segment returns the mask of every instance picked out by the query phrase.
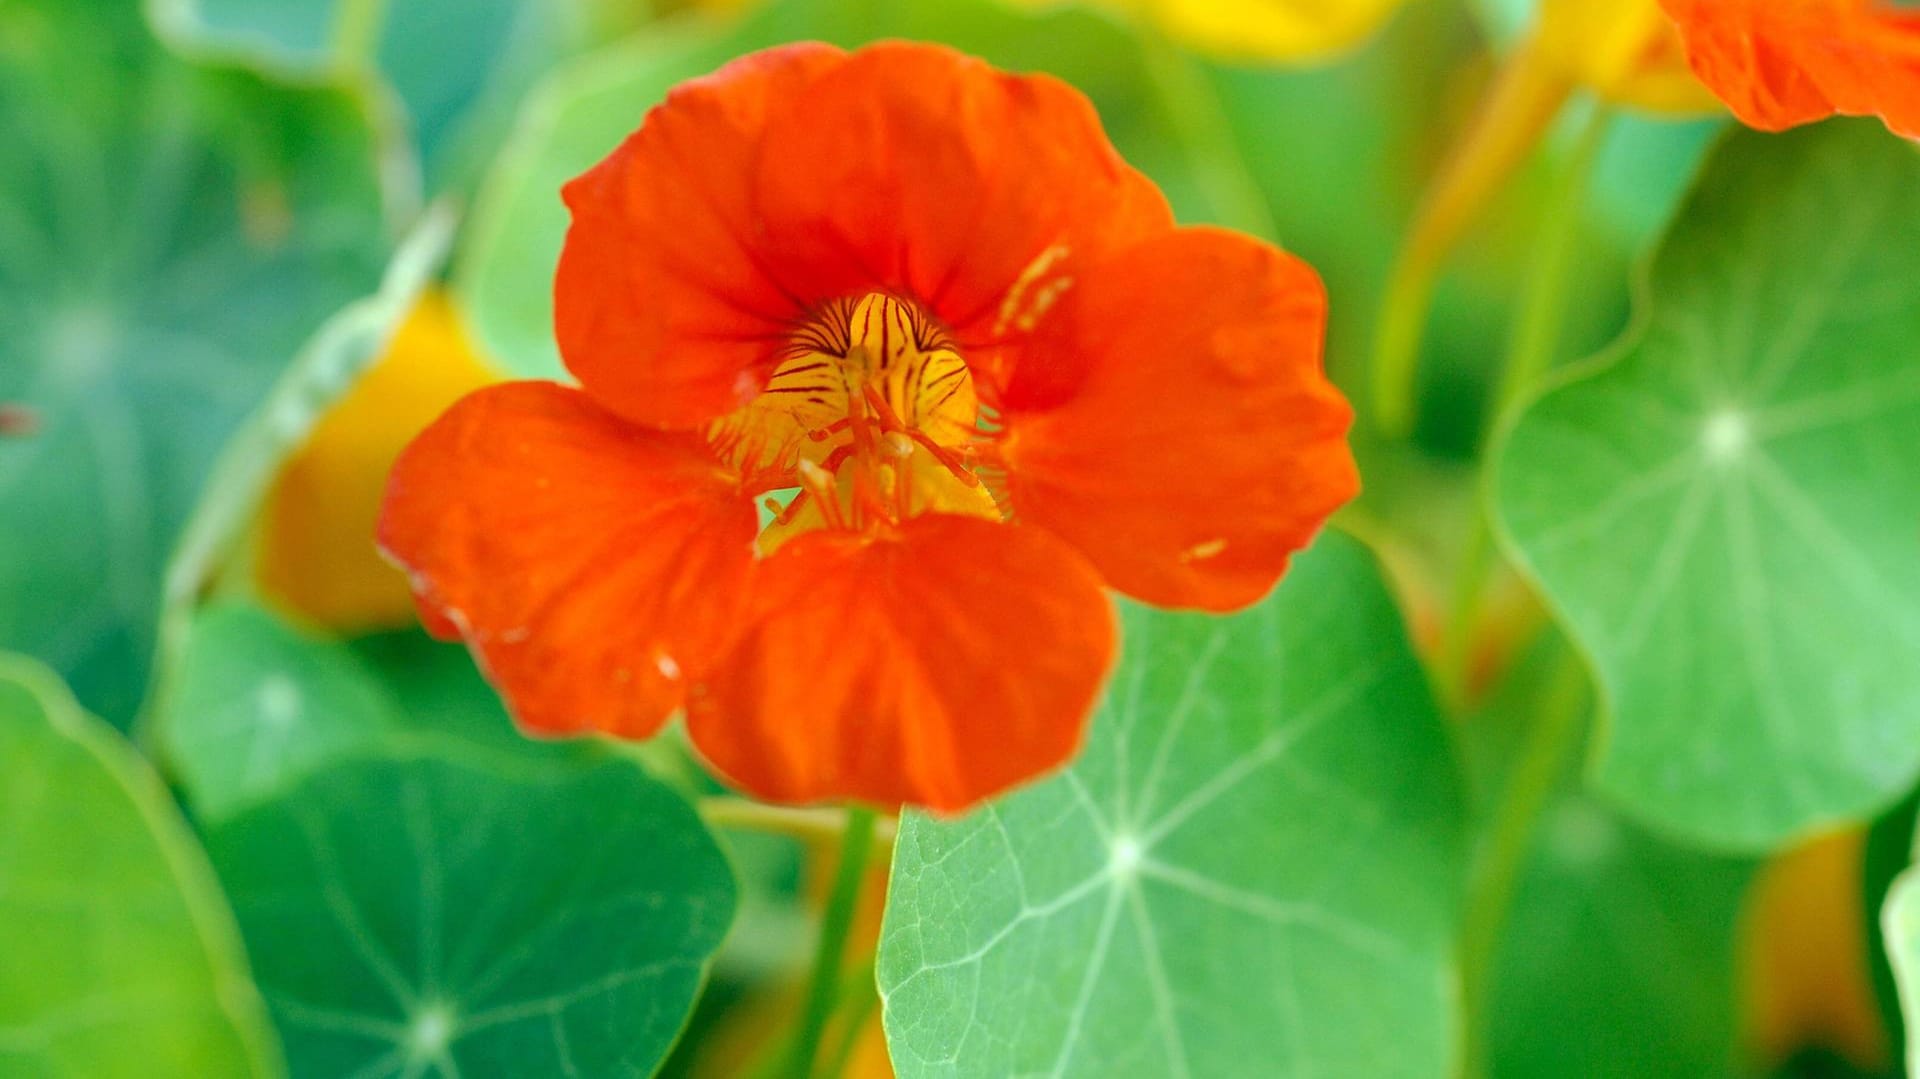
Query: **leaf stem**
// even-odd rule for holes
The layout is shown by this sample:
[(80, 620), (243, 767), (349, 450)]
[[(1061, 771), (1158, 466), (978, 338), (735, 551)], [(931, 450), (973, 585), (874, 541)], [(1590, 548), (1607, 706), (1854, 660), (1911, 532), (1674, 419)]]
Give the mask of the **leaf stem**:
[(1583, 726), (1587, 694), (1584, 668), (1570, 649), (1561, 658), (1540, 699), (1540, 707), (1526, 733), (1519, 760), (1492, 811), (1470, 871), (1460, 939), (1461, 986), (1465, 1021), (1462, 1076), (1486, 1075), (1485, 1023), (1487, 999), (1494, 962), (1519, 874), (1532, 845), (1534, 833)]
[[(838, 1032), (833, 1044), (827, 1048), (826, 1062), (821, 1074), (829, 1079), (837, 1079), (844, 1076), (858, 1046), (865, 1026), (879, 1003), (879, 996), (872, 976), (846, 979), (846, 985), (859, 994), (846, 1009), (843, 1027)], [(863, 973), (871, 970), (874, 957), (870, 956), (858, 967)]]
[[(744, 829), (809, 841), (839, 839), (851, 825), (854, 811), (828, 808), (798, 808), (769, 805), (734, 796), (721, 795), (701, 798), (697, 809), (710, 827)], [(876, 819), (872, 831), (871, 843), (883, 847), (891, 846), (898, 825), (892, 818)]]
[[(1521, 310), (1510, 339), (1490, 416), (1480, 439), (1483, 477), (1492, 435), (1550, 369), (1563, 335), (1571, 267), (1579, 230), (1578, 224), (1595, 165), (1606, 140), (1613, 114), (1604, 104), (1597, 104), (1582, 128), (1546, 207)], [(1441, 639), (1439, 681), (1453, 705), (1464, 708), (1471, 700), (1474, 631), (1495, 557), (1486, 491), (1481, 494), (1471, 518), (1470, 531), (1452, 582), (1448, 612)]]
[(1536, 39), (1529, 38), (1508, 57), (1474, 119), (1431, 184), (1388, 279), (1376, 331), (1372, 373), (1373, 410), (1377, 424), (1389, 437), (1405, 437), (1413, 425), (1417, 360), (1439, 272), (1449, 254), (1486, 204), (1530, 155), (1571, 93), (1572, 85), (1545, 56)]
[(333, 30), (331, 49), (334, 63), (342, 70), (353, 74), (374, 69), (380, 39), (386, 19), (387, 0), (340, 0)]
[(1143, 18), (1136, 23), (1147, 73), (1159, 99), (1179, 133), (1197, 181), (1210, 206), (1212, 218), (1219, 224), (1266, 239), (1277, 239), (1277, 228), (1265, 195), (1246, 166), (1218, 91), (1192, 56), (1169, 41), (1152, 20)]
[(837, 1004), (847, 942), (862, 890), (865, 871), (874, 842), (877, 817), (871, 809), (855, 806), (847, 809), (837, 873), (823, 920), (805, 1005), (792, 1046), (786, 1074), (793, 1079), (810, 1079), (827, 1023)]

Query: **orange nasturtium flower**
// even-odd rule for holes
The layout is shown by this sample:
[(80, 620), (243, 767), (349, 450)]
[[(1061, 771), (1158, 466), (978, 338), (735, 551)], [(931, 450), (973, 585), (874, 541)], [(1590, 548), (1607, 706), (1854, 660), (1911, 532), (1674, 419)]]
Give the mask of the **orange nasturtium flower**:
[(1701, 80), (1746, 124), (1765, 130), (1781, 130), (1838, 114), (1879, 116), (1893, 132), (1920, 139), (1920, 10), (1903, 9), (1892, 0), (1660, 0), (1680, 28), (1692, 67)]
[[(1262, 242), (1214, 228), (1177, 228), (1159, 191), (1112, 150), (1087, 99), (1053, 78), (1012, 76), (945, 48), (892, 42), (852, 52), (806, 43), (754, 54), (676, 89), (609, 158), (565, 187), (573, 218), (556, 278), (556, 336), (579, 389), (547, 382), (510, 383), (471, 394), (421, 436), (396, 465), (380, 527), (380, 543), (408, 571), (429, 622), (464, 636), (527, 729), (647, 737), (684, 706), (690, 739), (716, 768), (750, 793), (779, 802), (845, 798), (956, 811), (1069, 759), (1117, 646), (1107, 585), (1155, 604), (1219, 611), (1255, 602), (1358, 482), (1345, 441), (1351, 411), (1321, 371), (1324, 292), (1310, 267)], [(771, 494), (800, 490), (763, 529), (757, 512)]]

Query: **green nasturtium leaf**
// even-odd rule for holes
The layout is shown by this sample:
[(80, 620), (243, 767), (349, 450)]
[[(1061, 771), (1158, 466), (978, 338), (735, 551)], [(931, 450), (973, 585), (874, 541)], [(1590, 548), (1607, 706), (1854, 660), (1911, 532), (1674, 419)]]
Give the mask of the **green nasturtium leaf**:
[(694, 20), (663, 26), (559, 69), (531, 95), (518, 127), (481, 190), (456, 282), (483, 346), (510, 370), (527, 377), (558, 377), (562, 369), (552, 331), (552, 280), (569, 218), (558, 194), (562, 185), (610, 153), (675, 84), (710, 72), (740, 54), (794, 40), (822, 40), (849, 47), (889, 37), (948, 43), (1010, 70), (1051, 72), (1074, 84), (1092, 98), (1113, 141), (1130, 161), (1160, 182), (1178, 211), (1200, 203), (1182, 148), (1167, 137), (1174, 125), (1154, 91), (1140, 42), (1119, 23), (1082, 10), (1017, 11), (996, 0), (776, 0), (729, 30)]
[(1591, 797), (1568, 792), (1542, 813), (1532, 853), (1522, 868), (1503, 928), (1487, 1009), (1492, 1074), (1517, 1079), (1661, 1079), (1734, 1074), (1739, 994), (1737, 925), (1754, 866), (1747, 861), (1675, 844)]
[(288, 784), (306, 770), (391, 736), (400, 726), (400, 707), (346, 645), (305, 634), (261, 608), (241, 603), (223, 603), (196, 611), (158, 726), (169, 758), (202, 817), (217, 817)]
[[(1482, 863), (1518, 858), (1485, 963), (1479, 1055), (1488, 1075), (1508, 1079), (1694, 1079), (1735, 1074), (1739, 995), (1738, 934), (1754, 863), (1673, 843), (1580, 789), (1580, 746), (1592, 698), (1577, 660), (1563, 640), (1551, 639), (1528, 654), (1488, 706), (1465, 721), (1464, 734), (1476, 786)], [(1512, 835), (1504, 818), (1516, 799), (1539, 798), (1532, 828)], [(1508, 843), (1525, 845), (1522, 850), (1492, 849)]]
[(1371, 557), (1351, 539), (1330, 532), (1299, 558), (1275, 596), (1247, 612), (1226, 618), (1125, 608), (1124, 655), (1082, 754), (1067, 772), (950, 823), (910, 814), (899, 837), (877, 964), (893, 1065), (905, 1079), (927, 1075), (1248, 1076), (1288, 1075), (1447, 1076), (1453, 1067), (1457, 1002), (1453, 948), (1463, 847), (1461, 802), (1452, 755), (1422, 675)]
[(27, 652), (57, 667), (89, 710), (124, 726), (144, 693), (165, 561), (221, 447), (321, 319), (370, 287), (383, 260), (385, 226), (367, 120), (357, 100), (337, 92), (279, 87), (236, 71), (192, 66), (160, 49), (141, 20), (139, 0), (17, 0), (0, 6), (0, 260), (0, 400), (30, 416), (25, 432), (0, 438), (0, 645)]
[(733, 916), (736, 890), (725, 859), (690, 805), (629, 762), (494, 770), (425, 751), (402, 756), (344, 760), (311, 775), (280, 797), (244, 809), (210, 829), (208, 848), (235, 907), (262, 990), (278, 1023), (294, 1076), (497, 1076), (650, 1074), (673, 1045)]
[(119, 736), (83, 711), (49, 671), (22, 657), (0, 654), (0, 958), (0, 1074), (12, 1076), (84, 1076), (95, 1079), (272, 1077), (280, 1073), (279, 1055), (264, 1006), (249, 977), (235, 926), (202, 853), (161, 783)]
[(1898, 798), (1920, 769), (1920, 451), (1920, 152), (1869, 123), (1834, 122), (1780, 136), (1738, 132), (1720, 145), (1653, 262), (1636, 330), (1611, 358), (1546, 392), (1520, 415), (1501, 449), (1493, 488), (1507, 544), (1593, 663), (1610, 723), (1597, 743), (1594, 780), (1606, 794), (1641, 817), (1715, 843), (1761, 849), (1834, 820), (1860, 818)]

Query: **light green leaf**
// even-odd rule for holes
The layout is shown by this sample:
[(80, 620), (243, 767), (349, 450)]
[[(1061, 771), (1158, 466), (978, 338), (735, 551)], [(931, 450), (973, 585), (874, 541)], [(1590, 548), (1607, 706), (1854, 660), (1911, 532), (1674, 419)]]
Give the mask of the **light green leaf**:
[(146, 685), (164, 563), (219, 450), (320, 320), (372, 285), (382, 260), (384, 224), (366, 118), (355, 100), (339, 93), (278, 87), (242, 73), (189, 66), (160, 49), (141, 23), (139, 0), (17, 0), (0, 7), (0, 129), (7, 133), (0, 171), (0, 396), (34, 418), (26, 436), (0, 438), (0, 645), (32, 653), (62, 671), (88, 708), (121, 725), (131, 717)]
[(169, 757), (202, 817), (220, 817), (242, 804), (285, 786), (305, 771), (396, 732), (400, 724), (399, 706), (345, 645), (308, 636), (256, 606), (232, 603), (204, 608), (194, 615), (172, 691), (164, 705), (159, 728)]
[(229, 893), (296, 1076), (497, 1076), (650, 1074), (678, 1035), (734, 912), (735, 887), (723, 856), (689, 804), (627, 762), (491, 771), (428, 752), (401, 757), (348, 760), (313, 774), (282, 797), (244, 810), (212, 828), (208, 846)]
[(158, 779), (117, 735), (84, 712), (49, 672), (22, 657), (0, 655), (0, 957), (0, 1074), (126, 1079), (173, 1075), (212, 1079), (280, 1074), (278, 1053), (262, 1002), (249, 978), (234, 924), (198, 846)]
[(1424, 680), (1370, 556), (1350, 539), (1331, 532), (1297, 560), (1275, 597), (1233, 618), (1125, 609), (1123, 657), (1080, 759), (1064, 774), (951, 823), (909, 815), (898, 841), (877, 969), (894, 1063), (901, 1076), (1038, 1074), (1136, 1077), (1273, 1075), (1444, 1076), (1451, 1072), (1457, 1018), (1452, 949), (1462, 850), (1462, 812), (1451, 754)]
[(1127, 157), (1165, 186), (1177, 210), (1200, 203), (1181, 148), (1170, 142), (1163, 104), (1154, 96), (1139, 42), (1117, 23), (1079, 10), (1015, 11), (994, 0), (785, 0), (769, 5), (731, 31), (692, 21), (670, 25), (562, 68), (537, 89), (481, 192), (455, 281), (486, 350), (514, 372), (529, 377), (557, 377), (562, 370), (552, 331), (552, 280), (569, 217), (558, 196), (562, 185), (610, 153), (674, 84), (713, 70), (738, 55), (790, 40), (822, 40), (850, 47), (888, 37), (949, 43), (1009, 69), (1047, 71), (1065, 78), (1092, 97), (1113, 140)]
[(1862, 818), (1900, 796), (1920, 770), (1920, 452), (1920, 160), (1920, 153), (1869, 123), (1835, 122), (1777, 137), (1743, 132), (1723, 142), (1652, 264), (1637, 328), (1615, 354), (1544, 394), (1519, 418), (1500, 451), (1494, 490), (1507, 544), (1593, 663), (1610, 723), (1597, 744), (1594, 772), (1598, 787), (1637, 815), (1714, 843), (1761, 849), (1833, 821)]

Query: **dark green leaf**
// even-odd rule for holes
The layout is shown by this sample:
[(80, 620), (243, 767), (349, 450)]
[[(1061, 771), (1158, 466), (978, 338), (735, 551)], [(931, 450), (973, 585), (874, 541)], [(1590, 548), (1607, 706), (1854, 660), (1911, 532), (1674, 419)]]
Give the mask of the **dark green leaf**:
[(261, 985), (280, 1028), (295, 1076), (497, 1076), (650, 1074), (677, 1037), (734, 912), (735, 888), (726, 861), (690, 806), (632, 764), (530, 766), (509, 772), (480, 768), (429, 752), (402, 757), (344, 761), (312, 775), (282, 797), (247, 809), (212, 828), (208, 845), (237, 912)]
[(166, 559), (222, 445), (321, 319), (370, 287), (381, 263), (384, 227), (366, 118), (355, 101), (338, 93), (277, 87), (237, 72), (191, 67), (159, 49), (140, 20), (138, 0), (17, 0), (0, 8), (0, 130), (7, 132), (0, 172), (0, 401), (25, 409), (35, 422), (25, 436), (0, 440), (0, 646), (31, 652), (65, 673), (86, 706), (118, 724), (128, 722), (144, 690)]

